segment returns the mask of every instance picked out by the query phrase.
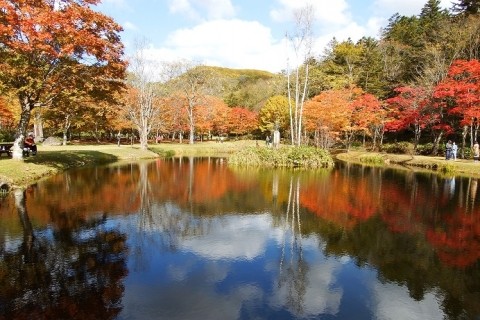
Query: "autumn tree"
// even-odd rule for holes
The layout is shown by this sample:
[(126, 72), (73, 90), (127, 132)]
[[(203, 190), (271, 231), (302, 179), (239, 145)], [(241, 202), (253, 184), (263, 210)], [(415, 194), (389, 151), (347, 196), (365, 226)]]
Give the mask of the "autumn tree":
[(110, 18), (93, 10), (92, 7), (99, 3), (99, 0), (65, 0), (61, 1), (49, 0), (28, 0), (24, 1), (0, 0), (0, 71), (0, 87), (15, 93), (20, 103), (21, 113), (15, 137), (13, 158), (22, 159), (21, 147), (30, 121), (32, 109), (39, 107), (50, 107), (53, 99), (66, 89), (84, 90), (87, 94), (94, 88), (107, 95), (118, 90), (123, 86), (121, 81), (124, 77), (126, 63), (122, 60), (123, 46), (118, 33), (123, 29)]
[(215, 100), (211, 102), (211, 106), (214, 110), (213, 129), (215, 133), (221, 136), (228, 134), (228, 128), (230, 112), (231, 108), (229, 108), (223, 101)]
[(12, 101), (5, 97), (0, 97), (0, 140), (7, 141), (11, 139), (10, 136), (13, 136), (14, 128), (14, 115), (12, 109)]
[(258, 124), (257, 115), (255, 112), (251, 111), (246, 108), (239, 107), (231, 108), (229, 115), (229, 129), (230, 133), (236, 135), (236, 136), (243, 135), (253, 132), (254, 130), (258, 128)]
[(363, 144), (365, 144), (365, 136), (369, 135), (372, 139), (372, 148), (375, 149), (381, 143), (383, 139), (385, 119), (386, 117), (386, 112), (383, 108), (381, 103), (374, 95), (362, 93), (356, 97), (351, 104), (352, 114), (352, 122), (357, 127), (357, 132), (363, 135)]
[(280, 130), (285, 131), (288, 129), (289, 123), (289, 104), (288, 100), (285, 96), (277, 95), (268, 99), (264, 105), (260, 110), (259, 115), (259, 127), (262, 132), (273, 132), (276, 126)]
[(429, 113), (430, 111), (426, 108), (428, 105), (429, 94), (423, 87), (400, 87), (395, 89), (397, 96), (387, 99), (387, 103), (390, 111), (391, 120), (386, 125), (387, 131), (399, 131), (407, 129), (413, 131), (414, 135), (414, 148), (416, 149), (420, 140), (421, 135), (427, 124), (425, 120), (428, 119)]
[(470, 128), (470, 147), (472, 147), (474, 142), (478, 137), (478, 132), (480, 125), (479, 121), (480, 117), (480, 61), (476, 60), (456, 60), (449, 69), (448, 76), (440, 83), (436, 86), (433, 95), (437, 102), (441, 106), (447, 108), (450, 115), (460, 116), (463, 129), (462, 137), (464, 146), (466, 138)]
[(186, 103), (182, 96), (173, 94), (168, 96), (164, 100), (163, 105), (163, 111), (158, 115), (163, 118), (165, 126), (165, 130), (170, 134), (173, 141), (177, 136), (182, 144), (183, 140), (184, 133), (188, 131), (188, 118), (184, 107)]
[(195, 63), (186, 61), (181, 61), (170, 64), (168, 68), (171, 81), (171, 90), (175, 92), (174, 96), (178, 97), (186, 103), (183, 106), (187, 114), (189, 127), (189, 143), (193, 145), (195, 138), (196, 121), (195, 114), (195, 110), (205, 104), (205, 97), (209, 95), (210, 91), (214, 89), (214, 83), (211, 71), (209, 69)]
[(342, 135), (349, 124), (349, 116), (350, 112), (349, 108), (350, 100), (350, 90), (344, 89), (340, 90), (327, 90), (307, 101), (305, 105), (305, 128), (309, 135), (313, 135), (314, 142), (316, 146), (324, 148), (330, 147), (336, 142), (340, 140)]
[(204, 135), (211, 136), (214, 127), (214, 123), (216, 110), (216, 106), (224, 102), (215, 97), (207, 96), (209, 97), (205, 97), (205, 105), (200, 107), (196, 109), (196, 117), (197, 121), (196, 126), (196, 130), (200, 135), (202, 140)]
[(161, 76), (155, 73), (155, 67), (149, 63), (145, 56), (145, 50), (146, 46), (143, 41), (139, 41), (136, 45), (136, 50), (134, 54), (129, 60), (131, 72), (127, 80), (128, 86), (124, 101), (123, 106), (129, 119), (134, 125), (138, 133), (140, 141), (140, 148), (146, 150), (148, 147), (148, 137), (154, 125), (154, 121), (160, 112), (161, 105), (160, 92), (161, 82), (156, 82), (156, 77)]

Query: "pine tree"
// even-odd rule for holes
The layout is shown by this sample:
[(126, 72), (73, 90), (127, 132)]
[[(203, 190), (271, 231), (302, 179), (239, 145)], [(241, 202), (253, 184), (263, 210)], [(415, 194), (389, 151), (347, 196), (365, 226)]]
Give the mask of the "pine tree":
[(480, 12), (480, 0), (458, 0), (457, 4), (454, 1), (452, 11), (455, 12), (460, 13), (464, 13), (468, 15), (471, 14), (479, 14)]

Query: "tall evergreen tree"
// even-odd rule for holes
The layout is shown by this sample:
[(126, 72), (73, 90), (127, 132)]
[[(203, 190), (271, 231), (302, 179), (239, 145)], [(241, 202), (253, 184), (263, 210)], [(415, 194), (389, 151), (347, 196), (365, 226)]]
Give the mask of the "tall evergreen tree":
[(420, 21), (420, 24), (424, 38), (424, 41), (432, 42), (436, 42), (439, 40), (437, 35), (439, 30), (441, 30), (445, 22), (449, 17), (448, 11), (441, 8), (440, 4), (440, 0), (428, 0), (422, 9), (419, 17)]
[(457, 0), (457, 2), (454, 2), (453, 5), (452, 11), (459, 13), (472, 14), (479, 14), (480, 12), (480, 0)]

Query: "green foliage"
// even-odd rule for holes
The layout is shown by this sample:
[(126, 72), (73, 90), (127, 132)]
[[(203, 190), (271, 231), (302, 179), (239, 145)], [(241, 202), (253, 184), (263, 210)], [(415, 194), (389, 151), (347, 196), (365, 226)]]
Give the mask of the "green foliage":
[(434, 144), (432, 143), (428, 143), (424, 144), (421, 144), (417, 145), (416, 153), (420, 155), (431, 155), (433, 151), (434, 147)]
[(456, 172), (456, 168), (454, 164), (449, 163), (445, 163), (438, 166), (437, 170), (442, 173), (445, 174), (451, 174)]
[(406, 142), (395, 142), (397, 143), (389, 144), (383, 144), (381, 148), (382, 153), (383, 152), (397, 154), (413, 154), (414, 152), (414, 146), (412, 143)]
[(160, 156), (160, 157), (165, 158), (171, 158), (175, 156), (175, 152), (174, 150), (154, 148), (150, 148), (151, 151), (154, 152)]
[(0, 142), (10, 142), (14, 141), (14, 132), (10, 130), (0, 130)]
[(278, 149), (263, 147), (250, 147), (242, 150), (229, 158), (228, 163), (232, 165), (243, 166), (283, 167), (300, 167), (309, 168), (332, 167), (334, 164), (332, 157), (326, 150), (312, 147), (303, 147), (283, 147)]
[(373, 154), (371, 155), (365, 155), (360, 157), (360, 160), (362, 163), (374, 165), (384, 165), (385, 163), (385, 159), (381, 156), (383, 155)]

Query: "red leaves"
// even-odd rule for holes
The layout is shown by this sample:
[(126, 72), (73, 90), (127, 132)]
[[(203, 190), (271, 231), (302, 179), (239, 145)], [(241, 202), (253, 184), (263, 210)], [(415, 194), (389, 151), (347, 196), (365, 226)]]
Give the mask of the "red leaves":
[(476, 118), (480, 117), (480, 61), (476, 60), (456, 60), (449, 69), (448, 76), (440, 83), (436, 86), (433, 95), (439, 104), (447, 106), (450, 114), (459, 115), (466, 121), (472, 118)]

